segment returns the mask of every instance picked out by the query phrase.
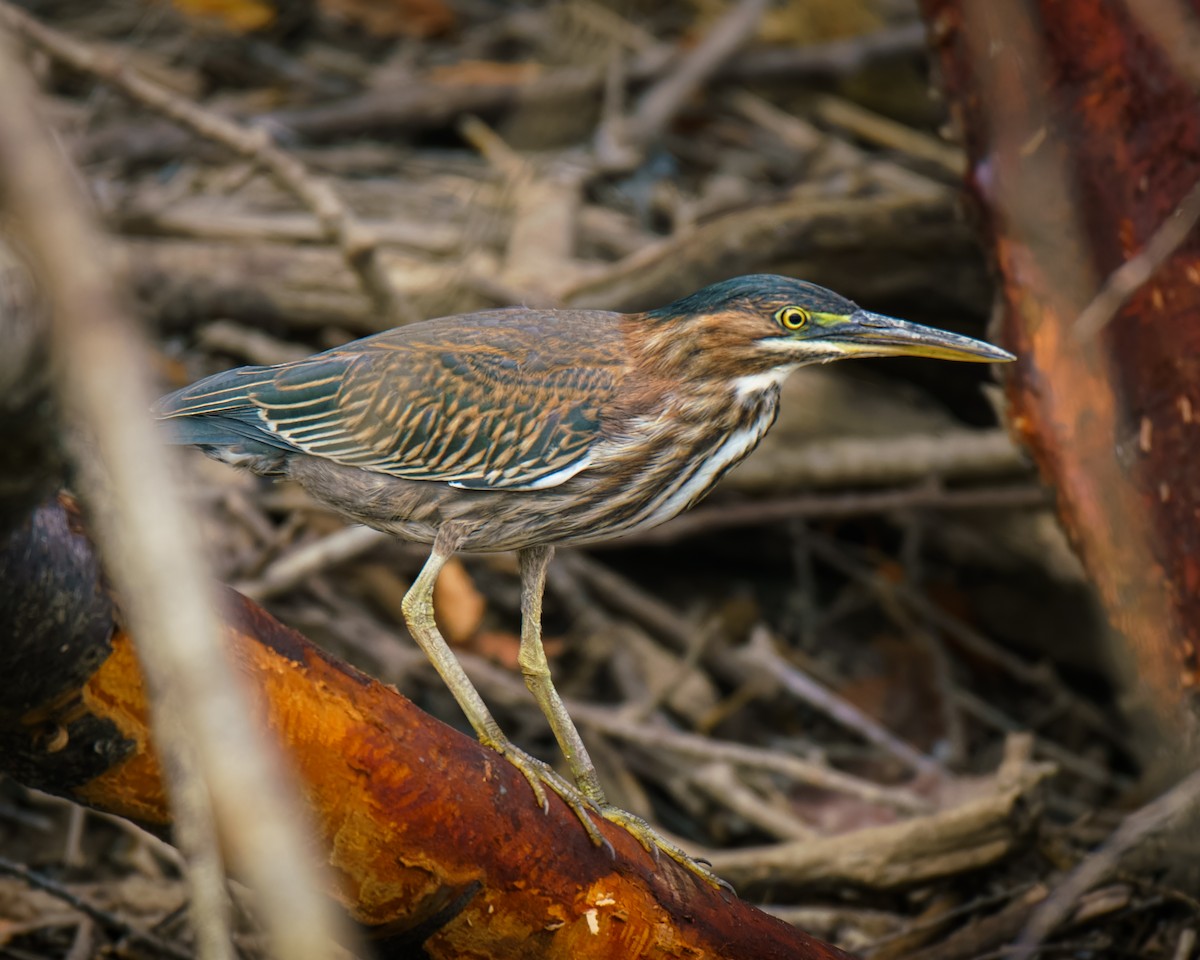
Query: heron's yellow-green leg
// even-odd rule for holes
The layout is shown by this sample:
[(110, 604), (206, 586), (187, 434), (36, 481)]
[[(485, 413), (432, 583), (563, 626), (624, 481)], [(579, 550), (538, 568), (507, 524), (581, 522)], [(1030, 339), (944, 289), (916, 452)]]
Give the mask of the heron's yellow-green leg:
[(518, 656), (518, 662), (527, 686), (548, 721), (579, 790), (598, 810), (609, 805), (588, 752), (577, 729), (553, 683), (541, 638), (542, 605), (548, 565), (553, 555), (553, 547), (537, 546), (521, 550), (519, 558), (522, 591), (521, 600), (521, 638)]
[(433, 665), (463, 711), (481, 743), (497, 751), (518, 769), (529, 783), (540, 805), (547, 810), (546, 787), (559, 795), (581, 821), (596, 846), (610, 846), (589, 814), (594, 805), (589, 797), (564, 779), (548, 765), (517, 748), (502, 731), (440, 632), (434, 619), (433, 589), (441, 569), (453, 554), (457, 546), (453, 538), (439, 533), (428, 560), (402, 601), (402, 611), (411, 634)]
[(579, 790), (604, 818), (622, 827), (635, 837), (647, 851), (656, 857), (660, 851), (696, 874), (706, 882), (723, 889), (730, 889), (729, 885), (675, 844), (660, 835), (644, 820), (610, 803), (601, 786), (594, 766), (578, 731), (553, 683), (541, 639), (542, 604), (547, 571), (554, 549), (548, 545), (523, 549), (520, 553), (522, 631), (518, 660), (525, 682), (549, 723)]

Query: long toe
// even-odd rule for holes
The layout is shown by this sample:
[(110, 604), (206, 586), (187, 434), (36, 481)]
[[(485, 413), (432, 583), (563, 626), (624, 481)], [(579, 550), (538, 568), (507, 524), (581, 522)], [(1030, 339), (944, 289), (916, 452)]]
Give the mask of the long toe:
[(690, 857), (682, 848), (668, 840), (656, 831), (644, 820), (616, 806), (605, 804), (598, 811), (607, 820), (621, 827), (634, 836), (649, 853), (657, 859), (660, 854), (665, 854), (705, 882), (718, 890), (736, 895), (732, 886), (714, 873), (706, 862)]
[(616, 856), (611, 844), (601, 831), (593, 818), (593, 814), (603, 812), (585, 794), (546, 763), (521, 750), (510, 742), (489, 744), (523, 774), (543, 809), (548, 811), (547, 789), (558, 795), (577, 817), (595, 846), (606, 848), (610, 855)]

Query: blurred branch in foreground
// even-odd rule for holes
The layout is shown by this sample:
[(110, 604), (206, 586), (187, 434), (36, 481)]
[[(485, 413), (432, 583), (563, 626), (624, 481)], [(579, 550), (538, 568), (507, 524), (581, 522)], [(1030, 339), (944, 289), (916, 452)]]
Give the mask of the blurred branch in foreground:
[[(223, 863), (225, 856), (263, 892), (265, 926), (279, 955), (295, 958), (326, 956), (334, 924), (322, 898), (279, 769), (262, 736), (251, 723), (239, 683), (221, 651), (219, 627), (193, 527), (178, 500), (166, 455), (148, 421), (149, 390), (145, 357), (120, 306), (106, 265), (96, 253), (104, 247), (82, 210), (85, 203), (35, 109), (35, 92), (6, 35), (0, 37), (0, 205), (20, 249), (26, 252), (48, 309), (39, 348), (28, 351), (27, 360), (34, 364), (44, 346), (50, 384), (64, 422), (50, 425), (40, 439), (48, 448), (64, 436), (93, 518), (103, 534), (106, 568), (128, 602), (126, 614), (141, 636), (138, 653), (153, 691), (150, 700), (177, 822), (177, 838), (189, 859), (193, 925), (201, 958), (231, 958)], [(7, 330), (30, 332), (19, 303), (0, 317)], [(7, 673), (11, 679), (32, 678), (43, 692), (50, 680), (35, 668)], [(12, 604), (17, 600), (14, 582), (28, 570), (19, 562), (6, 582)], [(44, 613), (52, 617), (77, 601), (73, 593)], [(246, 816), (244, 797), (255, 796), (259, 817)], [(35, 411), (46, 402), (35, 393), (27, 398)]]

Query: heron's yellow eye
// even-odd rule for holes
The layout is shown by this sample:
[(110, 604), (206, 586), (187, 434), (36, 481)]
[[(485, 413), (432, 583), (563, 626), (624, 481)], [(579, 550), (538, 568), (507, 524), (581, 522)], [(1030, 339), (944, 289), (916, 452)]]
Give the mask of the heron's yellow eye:
[(779, 310), (775, 315), (777, 322), (786, 329), (792, 331), (801, 329), (810, 319), (810, 313), (800, 306), (788, 306)]

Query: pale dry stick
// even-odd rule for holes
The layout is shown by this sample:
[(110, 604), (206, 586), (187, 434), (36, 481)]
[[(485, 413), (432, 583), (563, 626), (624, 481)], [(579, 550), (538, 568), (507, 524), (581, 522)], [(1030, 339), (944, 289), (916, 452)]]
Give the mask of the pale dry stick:
[(1035, 880), (1020, 884), (1013, 888), (1006, 888), (974, 897), (954, 907), (928, 915), (908, 920), (897, 930), (869, 942), (868, 956), (875, 954), (879, 949), (895, 941), (926, 930), (935, 930), (952, 920), (969, 917), (1000, 905), (1007, 907), (1015, 903), (1029, 903), (1028, 909), (1045, 898), (1049, 891), (1040, 881)]
[(593, 0), (570, 0), (559, 8), (564, 17), (606, 41), (636, 52), (646, 53), (659, 49), (660, 43), (652, 33), (613, 10)]
[(773, 806), (741, 780), (732, 766), (726, 763), (713, 763), (697, 768), (688, 779), (706, 795), (764, 832), (781, 840), (808, 840), (819, 834), (805, 826), (797, 816)]
[(838, 494), (812, 494), (744, 502), (732, 502), (695, 509), (656, 528), (636, 533), (622, 539), (621, 544), (645, 543), (664, 544), (723, 529), (770, 524), (786, 520), (814, 517), (829, 519), (916, 509), (929, 509), (943, 511), (994, 509), (1004, 510), (1036, 508), (1049, 505), (1049, 494), (1041, 487), (1029, 484), (956, 490), (948, 490), (921, 485), (899, 489)]
[(667, 751), (701, 762), (723, 762), (734, 766), (777, 773), (798, 783), (858, 798), (872, 804), (911, 813), (927, 810), (930, 803), (906, 788), (884, 786), (838, 770), (822, 763), (778, 751), (718, 740), (657, 725), (630, 721), (621, 711), (568, 700), (569, 712), (579, 723), (612, 737), (632, 743), (643, 749)]
[[(783, 752), (714, 739), (658, 725), (633, 721), (620, 709), (569, 699), (564, 703), (572, 716), (580, 725), (646, 750), (668, 752), (701, 763), (727, 763), (735, 767), (774, 773), (795, 782), (861, 799), (872, 804), (909, 813), (920, 813), (930, 809), (930, 802), (904, 788), (884, 786), (835, 769), (826, 764)], [(512, 704), (529, 701), (521, 680), (510, 672), (477, 655), (459, 651), (457, 656), (474, 684), (487, 694), (490, 701)]]
[[(203, 202), (183, 200), (162, 208), (136, 208), (116, 210), (109, 216), (123, 234), (180, 237), (206, 241), (248, 243), (313, 244), (327, 239), (321, 223), (310, 213), (248, 213), (229, 204), (214, 204), (206, 197)], [(462, 228), (452, 224), (421, 222), (415, 219), (389, 220), (372, 219), (359, 221), (381, 246), (405, 248), (433, 256), (448, 256), (458, 251), (462, 238)]]
[[(1083, 779), (1107, 788), (1115, 786), (1126, 787), (1131, 785), (1123, 778), (1117, 778), (1109, 769), (1035, 733), (1034, 738), (1034, 750), (1059, 765), (1064, 771), (1068, 771)], [(1026, 728), (980, 697), (966, 689), (958, 688), (951, 691), (951, 695), (963, 710), (981, 722), (1007, 734), (1016, 733)]]
[(624, 613), (670, 642), (675, 649), (687, 652), (691, 647), (694, 628), (673, 609), (630, 580), (584, 553), (568, 549), (558, 551), (557, 561), (579, 579), (605, 604)]
[(788, 113), (756, 94), (738, 89), (729, 92), (725, 101), (736, 112), (803, 156), (814, 158), (809, 164), (813, 178), (830, 173), (842, 176), (849, 170), (875, 174), (874, 179), (881, 179), (878, 174), (886, 174), (886, 188), (914, 195), (941, 195), (949, 190), (947, 184), (917, 171), (911, 170), (877, 154), (872, 154), (844, 140), (819, 129), (806, 120)]
[[(104, 453), (121, 444), (119, 416), (112, 416), (99, 378), (112, 375), (105, 361), (123, 345), (121, 324), (101, 267), (90, 258), (98, 244), (75, 209), (83, 201), (73, 191), (74, 184), (34, 110), (35, 90), (16, 60), (6, 33), (0, 33), (0, 208), (9, 214), (12, 234), (26, 254), (47, 309), (43, 323), (34, 329), (46, 341), (54, 405), (66, 422), (83, 425), (74, 432), (85, 436)], [(152, 701), (165, 773), (176, 814), (176, 841), (187, 855), (198, 952), (202, 960), (233, 960), (223, 866), (212, 809), (203, 782), (195, 775), (194, 749), (178, 716), (165, 708), (165, 697)], [(129, 617), (136, 629), (145, 623), (149, 641), (171, 636), (165, 606), (171, 601), (157, 592), (169, 589), (163, 582), (139, 582), (139, 544), (122, 541), (123, 533), (148, 533), (130, 521), (123, 529), (114, 514), (129, 504), (105, 502), (110, 483), (79, 436), (69, 436), (85, 476), (98, 525), (114, 527), (105, 541), (107, 566), (119, 586), (130, 586)], [(118, 366), (115, 384), (127, 387), (140, 381), (119, 377), (124, 371)], [(111, 418), (97, 421), (94, 414), (108, 411)], [(134, 416), (146, 420), (145, 402)], [(56, 422), (46, 426), (58, 432), (62, 425)], [(151, 677), (155, 663), (146, 663)]]
[(312, 175), (301, 162), (276, 146), (265, 129), (250, 129), (194, 104), (125, 66), (111, 55), (91, 48), (43, 24), (5, 0), (0, 0), (0, 23), (53, 58), (116, 88), (130, 99), (261, 166), (283, 187), (314, 213), (328, 239), (335, 243), (375, 306), (396, 325), (420, 319), (391, 282), (380, 259), (376, 238), (358, 221), (326, 180)]
[[(1035, 908), (1048, 894), (1048, 889), (1040, 884), (993, 912), (975, 916), (963, 925), (951, 930), (937, 942), (914, 953), (905, 949), (900, 955), (906, 960), (985, 960), (1005, 960), (1008, 951), (1001, 945), (1009, 943), (1016, 936)], [(948, 925), (952, 910), (934, 917)], [(897, 956), (895, 950), (889, 954), (885, 950), (885, 956)], [(929, 939), (922, 934), (921, 939)], [(877, 956), (873, 953), (867, 957)]]
[(631, 719), (645, 722), (665, 704), (680, 712), (689, 722), (696, 724), (715, 704), (717, 696), (710, 683), (704, 686), (712, 695), (686, 709), (678, 704), (678, 695), (688, 691), (688, 686), (705, 678), (700, 670), (700, 662), (716, 632), (718, 624), (715, 620), (697, 628), (681, 658), (662, 650), (655, 640), (632, 624), (625, 624), (656, 651), (663, 660), (666, 670), (661, 672), (657, 683), (651, 683), (651, 693), (640, 702), (630, 704), (627, 709)]
[[(135, 843), (148, 847), (159, 858), (171, 865), (182, 874), (187, 868), (187, 863), (177, 848), (130, 820), (99, 810), (87, 809), (86, 814), (94, 820), (102, 820), (129, 836)], [(85, 810), (75, 802), (30, 787), (25, 787), (25, 791), (40, 804), (56, 810)], [(48, 826), (41, 829), (53, 829)]]
[(594, 637), (601, 635), (632, 658), (641, 677), (646, 677), (646, 692), (625, 706), (631, 719), (644, 721), (665, 705), (691, 724), (699, 723), (718, 700), (718, 692), (698, 665), (713, 631), (703, 626), (697, 628), (681, 656), (665, 649), (657, 639), (639, 625), (627, 619), (617, 619), (597, 604), (577, 576), (561, 563), (553, 563), (548, 572), (548, 585), (563, 606), (578, 632)]
[(1200, 809), (1200, 771), (1196, 771), (1152, 801), (1128, 816), (1106, 842), (1082, 861), (1039, 908), (1015, 945), (1011, 960), (1029, 960), (1049, 934), (1066, 919), (1081, 896), (1112, 873), (1124, 855), (1148, 837), (1165, 829), (1189, 815), (1194, 817)]
[(962, 177), (966, 168), (965, 158), (961, 150), (903, 124), (866, 109), (843, 98), (830, 95), (818, 95), (812, 103), (816, 116), (824, 122), (877, 145), (894, 150), (913, 159), (923, 161), (958, 179)]
[(795, 85), (807, 79), (826, 77), (838, 78), (861, 72), (872, 64), (884, 60), (925, 56), (928, 50), (928, 39), (925, 25), (915, 16), (912, 21), (885, 27), (870, 33), (808, 45), (798, 44), (782, 44), (755, 50), (752, 56), (733, 58), (718, 71), (718, 78), (738, 82), (784, 81)]
[(475, 115), (467, 115), (459, 121), (458, 132), (484, 159), (500, 173), (512, 187), (532, 179), (534, 175), (532, 165), (508, 144), (490, 127)]
[(561, 159), (548, 170), (538, 170), (515, 151), (494, 131), (478, 118), (471, 116), (460, 121), (459, 131), (505, 178), (512, 193), (514, 214), (507, 241), (500, 283), (517, 289), (528, 290), (557, 303), (557, 289), (574, 282), (574, 251), (584, 183), (588, 172), (584, 163), (572, 164)]
[[(563, 292), (563, 298), (570, 306), (625, 310), (688, 293), (707, 282), (716, 269), (728, 274), (753, 271), (765, 262), (795, 262), (799, 274), (832, 268), (842, 259), (876, 255), (882, 279), (895, 269), (895, 249), (904, 249), (906, 262), (919, 255), (954, 257), (966, 234), (951, 191), (924, 192), (884, 193), (867, 197), (798, 198), (718, 215), (686, 233), (672, 235), (610, 265), (606, 269)], [(865, 284), (868, 294), (874, 282)]]
[(89, 960), (97, 954), (96, 945), (96, 925), (94, 921), (84, 916), (78, 921), (71, 945), (64, 956), (64, 960)]
[(951, 808), (925, 813), (899, 822), (813, 840), (783, 843), (772, 846), (715, 852), (710, 857), (715, 871), (735, 883), (856, 885), (878, 890), (910, 887), (988, 866), (1013, 852), (1036, 821), (1038, 784), (1053, 773), (1052, 765), (1030, 763), (1022, 739), (1014, 738), (992, 783), (972, 797)]
[(380, 544), (395, 539), (384, 533), (368, 527), (355, 525), (347, 527), (289, 551), (271, 564), (256, 578), (234, 584), (234, 588), (247, 597), (260, 602), (291, 590), (308, 578), (326, 569), (359, 557)]
[(1197, 940), (1197, 930), (1191, 926), (1181, 931), (1172, 960), (1192, 960)]
[[(468, 112), (489, 117), (514, 109), (536, 110), (548, 104), (591, 101), (604, 86), (604, 69), (570, 66), (546, 71), (532, 80), (453, 86), (424, 79), (378, 88), (341, 99), (261, 114), (257, 121), (314, 143), (376, 135), (394, 135), (449, 126)], [(860, 71), (876, 61), (924, 54), (926, 46), (925, 31), (919, 20), (861, 36), (802, 46), (790, 45), (755, 50), (753, 56), (729, 58), (716, 72), (714, 80), (735, 82), (780, 81), (794, 85), (808, 79), (836, 78)], [(189, 134), (172, 124), (158, 122), (97, 132), (83, 144), (84, 157), (111, 157), (116, 149), (126, 161), (145, 163), (164, 162), (187, 151), (193, 142)], [(647, 49), (638, 48), (626, 71), (632, 84), (644, 85), (660, 77), (677, 62), (676, 50), (657, 44)]]
[(648, 145), (662, 134), (689, 98), (735, 53), (752, 38), (770, 0), (741, 0), (710, 27), (703, 39), (674, 65), (670, 72), (643, 94), (632, 115), (625, 118), (614, 118), (600, 127), (595, 136), (595, 152), (600, 165), (617, 169), (637, 167)]
[(86, 809), (77, 805), (71, 805), (68, 811), (68, 821), (63, 840), (62, 862), (66, 867), (78, 868), (84, 866), (87, 862), (82, 846), (87, 814)]
[(309, 355), (311, 350), (292, 342), (279, 339), (256, 328), (228, 320), (217, 320), (206, 325), (198, 331), (196, 344), (204, 350), (228, 354), (251, 364), (269, 365), (299, 360)]
[(150, 394), (143, 357), (127, 319), (121, 313), (107, 268), (95, 255), (105, 245), (81, 212), (85, 202), (34, 108), (36, 91), (6, 41), (0, 47), (0, 194), (14, 234), (27, 252), (49, 307), (47, 327), (54, 383), (66, 422), (74, 424), (88, 445), (76, 443), (76, 455), (109, 572), (120, 593), (148, 681), (154, 726), (176, 816), (177, 836), (189, 855), (199, 952), (211, 960), (231, 956), (217, 825), (223, 846), (262, 894), (264, 921), (278, 956), (294, 960), (324, 957), (335, 928), (284, 785), (279, 763), (250, 719), (250, 708), (236, 675), (222, 654), (220, 626), (194, 530), (175, 493), (176, 484), (163, 447), (149, 425)]
[(152, 855), (182, 874), (186, 869), (186, 862), (177, 848), (161, 838), (123, 817), (97, 810), (90, 810), (90, 816), (107, 823), (128, 836), (132, 843), (145, 847)]
[(952, 428), (933, 432), (887, 437), (850, 437), (817, 441), (789, 447), (766, 446), (732, 472), (724, 482), (724, 488), (756, 493), (815, 488), (844, 488), (850, 486), (878, 486), (923, 481), (932, 476), (942, 480), (989, 479), (1030, 474), (1029, 460), (1003, 428), (982, 429)]
[[(339, 100), (276, 111), (262, 116), (260, 120), (314, 142), (447, 127), (462, 115), (471, 113), (490, 118), (509, 110), (537, 110), (548, 104), (593, 101), (605, 82), (605, 70), (588, 67), (569, 66), (542, 72), (534, 80), (453, 86), (423, 80), (374, 89)], [(768, 79), (796, 84), (800, 80), (846, 76), (882, 59), (923, 54), (927, 45), (923, 25), (916, 21), (857, 37), (804, 46), (790, 45), (754, 51), (754, 56), (730, 58), (716, 70), (715, 79), (745, 81)], [(645, 84), (658, 79), (678, 61), (657, 44), (647, 49), (639, 49), (626, 70), (632, 84)], [(136, 130), (137, 140), (147, 142), (137, 157), (144, 162), (179, 152), (187, 144), (166, 129)]]
[(19, 879), (35, 889), (39, 889), (61, 901), (110, 932), (126, 937), (132, 942), (150, 948), (173, 960), (194, 960), (193, 951), (132, 925), (114, 913), (97, 907), (54, 880), (4, 857), (0, 857), (0, 872)]
[(1154, 276), (1156, 272), (1179, 248), (1188, 238), (1200, 220), (1200, 181), (1196, 182), (1174, 210), (1153, 233), (1141, 250), (1108, 275), (1093, 298), (1079, 314), (1074, 324), (1073, 335), (1080, 341), (1094, 337), (1113, 319), (1129, 297)]
[(941, 763), (901, 740), (879, 722), (830, 689), (796, 668), (776, 652), (765, 629), (757, 626), (751, 633), (749, 642), (735, 653), (738, 659), (772, 678), (790, 694), (882, 750), (916, 772), (941, 779), (947, 777), (949, 772)]

